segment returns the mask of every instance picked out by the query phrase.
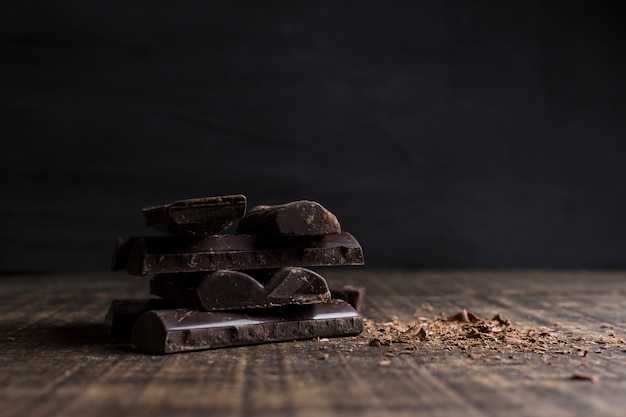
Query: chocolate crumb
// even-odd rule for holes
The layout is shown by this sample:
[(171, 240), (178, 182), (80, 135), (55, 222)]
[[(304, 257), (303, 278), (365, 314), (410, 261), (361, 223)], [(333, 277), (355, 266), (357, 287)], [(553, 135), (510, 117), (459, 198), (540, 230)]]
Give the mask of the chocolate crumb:
[(510, 337), (508, 336), (504, 338), (505, 343), (509, 344), (520, 345), (523, 343), (522, 340), (514, 337)]
[(625, 343), (624, 339), (608, 335), (593, 339), (579, 336), (570, 331), (561, 330), (560, 326), (551, 327), (523, 328), (515, 325), (508, 319), (499, 314), (494, 315), (491, 319), (481, 319), (478, 315), (466, 310), (462, 310), (454, 315), (441, 314), (431, 318), (420, 316), (408, 321), (401, 320), (397, 317), (392, 317), (390, 321), (379, 323), (364, 319), (364, 334), (367, 338), (369, 346), (376, 347), (404, 344), (403, 350), (395, 352), (402, 354), (409, 354), (418, 350), (420, 345), (426, 343), (432, 348), (437, 348), (444, 352), (464, 352), (469, 359), (486, 358), (493, 359), (495, 353), (499, 360), (515, 359), (519, 356), (514, 353), (533, 354), (543, 358), (543, 363), (550, 365), (552, 360), (547, 356), (575, 354), (583, 358), (599, 347), (606, 349), (613, 344)]
[(623, 339), (612, 336), (604, 336), (596, 340), (596, 343), (601, 344), (615, 344), (622, 343), (626, 342)]
[(477, 322), (482, 320), (479, 317), (474, 314), (469, 312), (465, 309), (462, 310), (462, 311), (454, 315), (447, 318), (447, 320), (452, 322), (471, 323)]
[(417, 336), (418, 339), (423, 341), (424, 340), (427, 338), (427, 334), (426, 331), (422, 328), (420, 328), (420, 329), (416, 336)]
[(585, 373), (575, 372), (570, 377), (570, 379), (575, 380), (586, 380), (595, 383), (599, 381), (599, 377), (598, 375)]

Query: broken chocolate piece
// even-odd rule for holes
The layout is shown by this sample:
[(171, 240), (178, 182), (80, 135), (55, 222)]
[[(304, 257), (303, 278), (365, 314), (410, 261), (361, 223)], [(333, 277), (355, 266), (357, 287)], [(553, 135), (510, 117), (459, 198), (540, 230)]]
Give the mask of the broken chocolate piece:
[(132, 325), (139, 316), (144, 313), (151, 310), (167, 310), (181, 308), (181, 305), (168, 300), (155, 298), (153, 299), (139, 299), (113, 300), (105, 317), (105, 328), (107, 333), (113, 336), (120, 337), (129, 337), (131, 332)]
[(345, 301), (358, 311), (360, 311), (363, 303), (363, 299), (365, 294), (365, 287), (357, 287), (337, 281), (327, 281), (330, 292), (333, 299), (339, 299)]
[(154, 227), (163, 232), (179, 236), (196, 237), (203, 237), (221, 233), (229, 227), (234, 221), (243, 217), (246, 210), (246, 197), (242, 195), (221, 196), (182, 200), (169, 204), (144, 208), (142, 211), (148, 227)]
[(239, 222), (237, 232), (243, 234), (253, 234), (269, 236), (316, 236), (341, 233), (340, 224), (337, 217), (317, 202), (304, 200), (278, 205), (266, 205), (253, 207)]
[(248, 274), (239, 271), (221, 270), (208, 273), (161, 274), (154, 277), (150, 283), (151, 293), (194, 309), (207, 311), (271, 307), (294, 304), (304, 304), (328, 302), (331, 297), (326, 281), (322, 276), (308, 269), (296, 267), (286, 267), (273, 271), (268, 282), (264, 285)]
[(363, 328), (363, 320), (350, 305), (342, 301), (336, 300), (328, 303), (280, 307), (269, 309), (220, 312), (202, 312), (186, 309), (151, 311), (142, 314), (135, 322), (132, 329), (131, 343), (134, 348), (145, 353), (159, 354), (266, 343), (299, 340), (320, 337), (334, 337), (360, 334)]
[(305, 238), (264, 238), (248, 235), (216, 235), (201, 239), (191, 239), (171, 236), (138, 238), (131, 249), (126, 246), (116, 249), (117, 257), (112, 264), (118, 268), (123, 266), (122, 260), (127, 258), (126, 270), (131, 274), (144, 276), (154, 274), (187, 272), (214, 271), (224, 269), (246, 270), (250, 269), (279, 268), (286, 265), (307, 267), (312, 266), (359, 265), (364, 264), (362, 248), (354, 237), (346, 232), (344, 233)]
[[(143, 313), (152, 310), (167, 310), (185, 308), (181, 305), (161, 298), (155, 298), (151, 299), (119, 299), (112, 302), (105, 319), (106, 332), (112, 335), (120, 337), (129, 337), (135, 320)], [(353, 304), (354, 298), (349, 297), (350, 291), (345, 292), (340, 289), (338, 293), (333, 292), (333, 287), (329, 285), (331, 292), (331, 298), (340, 300), (350, 303), (355, 310), (359, 311), (358, 308), (362, 302), (363, 292), (360, 292), (361, 288), (357, 288), (359, 292), (359, 301), (355, 303), (357, 307)], [(347, 300), (346, 298), (352, 298)]]
[(476, 315), (470, 312), (469, 312), (465, 309), (463, 309), (463, 310), (454, 315), (447, 317), (447, 321), (453, 322), (468, 323), (475, 323), (481, 321), (482, 319)]
[(111, 262), (111, 269), (114, 270), (124, 269), (128, 263), (130, 253), (133, 247), (139, 238), (133, 237), (119, 237), (116, 241)]

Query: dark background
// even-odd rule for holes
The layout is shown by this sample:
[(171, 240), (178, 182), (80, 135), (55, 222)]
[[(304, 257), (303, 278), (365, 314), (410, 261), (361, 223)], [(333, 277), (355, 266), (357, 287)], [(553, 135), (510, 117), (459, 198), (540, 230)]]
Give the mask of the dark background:
[(365, 2), (110, 1), (106, 2), (30, 1), (5, 3), (0, 19), (2, 153), (0, 157), (0, 183), (2, 187), (0, 267), (2, 271), (106, 271), (116, 236), (147, 234), (139, 208), (186, 198), (237, 193), (246, 193), (250, 205), (282, 203), (299, 199), (315, 199), (335, 213), (364, 246), (367, 266), (379, 268), (626, 268), (626, 63), (624, 45), (625, 12), (608, 1), (573, 2), (431, 1)]

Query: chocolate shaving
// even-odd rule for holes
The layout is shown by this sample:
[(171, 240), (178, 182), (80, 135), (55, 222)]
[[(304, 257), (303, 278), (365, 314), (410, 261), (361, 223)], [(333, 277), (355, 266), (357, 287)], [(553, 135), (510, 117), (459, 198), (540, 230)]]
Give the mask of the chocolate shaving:
[[(368, 339), (369, 346), (376, 347), (388, 346), (392, 347), (396, 344), (405, 344), (404, 354), (420, 349), (421, 345), (428, 344), (429, 348), (439, 348), (446, 351), (457, 350), (466, 353), (470, 359), (499, 360), (513, 359), (512, 353), (516, 352), (550, 356), (565, 355), (575, 355), (581, 358), (587, 357), (592, 346), (605, 345), (602, 347), (626, 343), (622, 338), (616, 337), (611, 333), (601, 337), (585, 337), (561, 330), (560, 324), (553, 327), (523, 328), (515, 325), (509, 320), (498, 314), (487, 320), (466, 310), (462, 310), (454, 315), (443, 315), (433, 318), (418, 316), (415, 320), (403, 321), (396, 317), (387, 322), (378, 323), (365, 319), (364, 324), (365, 329), (364, 334)], [(421, 313), (423, 309), (417, 308), (416, 313)], [(545, 359), (545, 363), (550, 363), (550, 359)]]
[(597, 375), (585, 373), (575, 372), (570, 377), (570, 379), (575, 380), (586, 380), (594, 383), (599, 382), (599, 376)]
[(465, 323), (475, 323), (481, 321), (481, 318), (474, 314), (469, 312), (465, 309), (462, 310), (462, 311), (452, 316), (450, 316), (446, 319), (447, 321)]

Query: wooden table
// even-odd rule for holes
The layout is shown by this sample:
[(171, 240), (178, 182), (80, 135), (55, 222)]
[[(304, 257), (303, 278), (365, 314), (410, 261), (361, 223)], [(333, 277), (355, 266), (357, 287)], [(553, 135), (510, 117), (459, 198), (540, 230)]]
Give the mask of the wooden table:
[[(618, 272), (391, 272), (347, 268), (322, 271), (327, 278), (364, 286), (367, 291), (362, 315), (373, 322), (362, 335), (355, 337), (291, 342), (159, 356), (144, 355), (132, 351), (125, 341), (105, 335), (102, 321), (111, 299), (147, 296), (147, 281), (123, 274), (71, 276), (0, 276), (0, 416), (230, 416), (476, 416), (480, 415), (535, 416), (591, 415), (618, 416), (626, 415), (626, 273)], [(465, 345), (449, 340), (418, 340), (412, 351), (404, 344), (373, 346), (374, 333), (395, 315), (399, 322), (431, 322), (464, 309), (486, 318), (499, 314), (523, 332), (549, 333), (552, 341), (539, 350), (524, 348), (492, 339), (495, 347), (481, 348), (482, 340), (464, 340)]]

